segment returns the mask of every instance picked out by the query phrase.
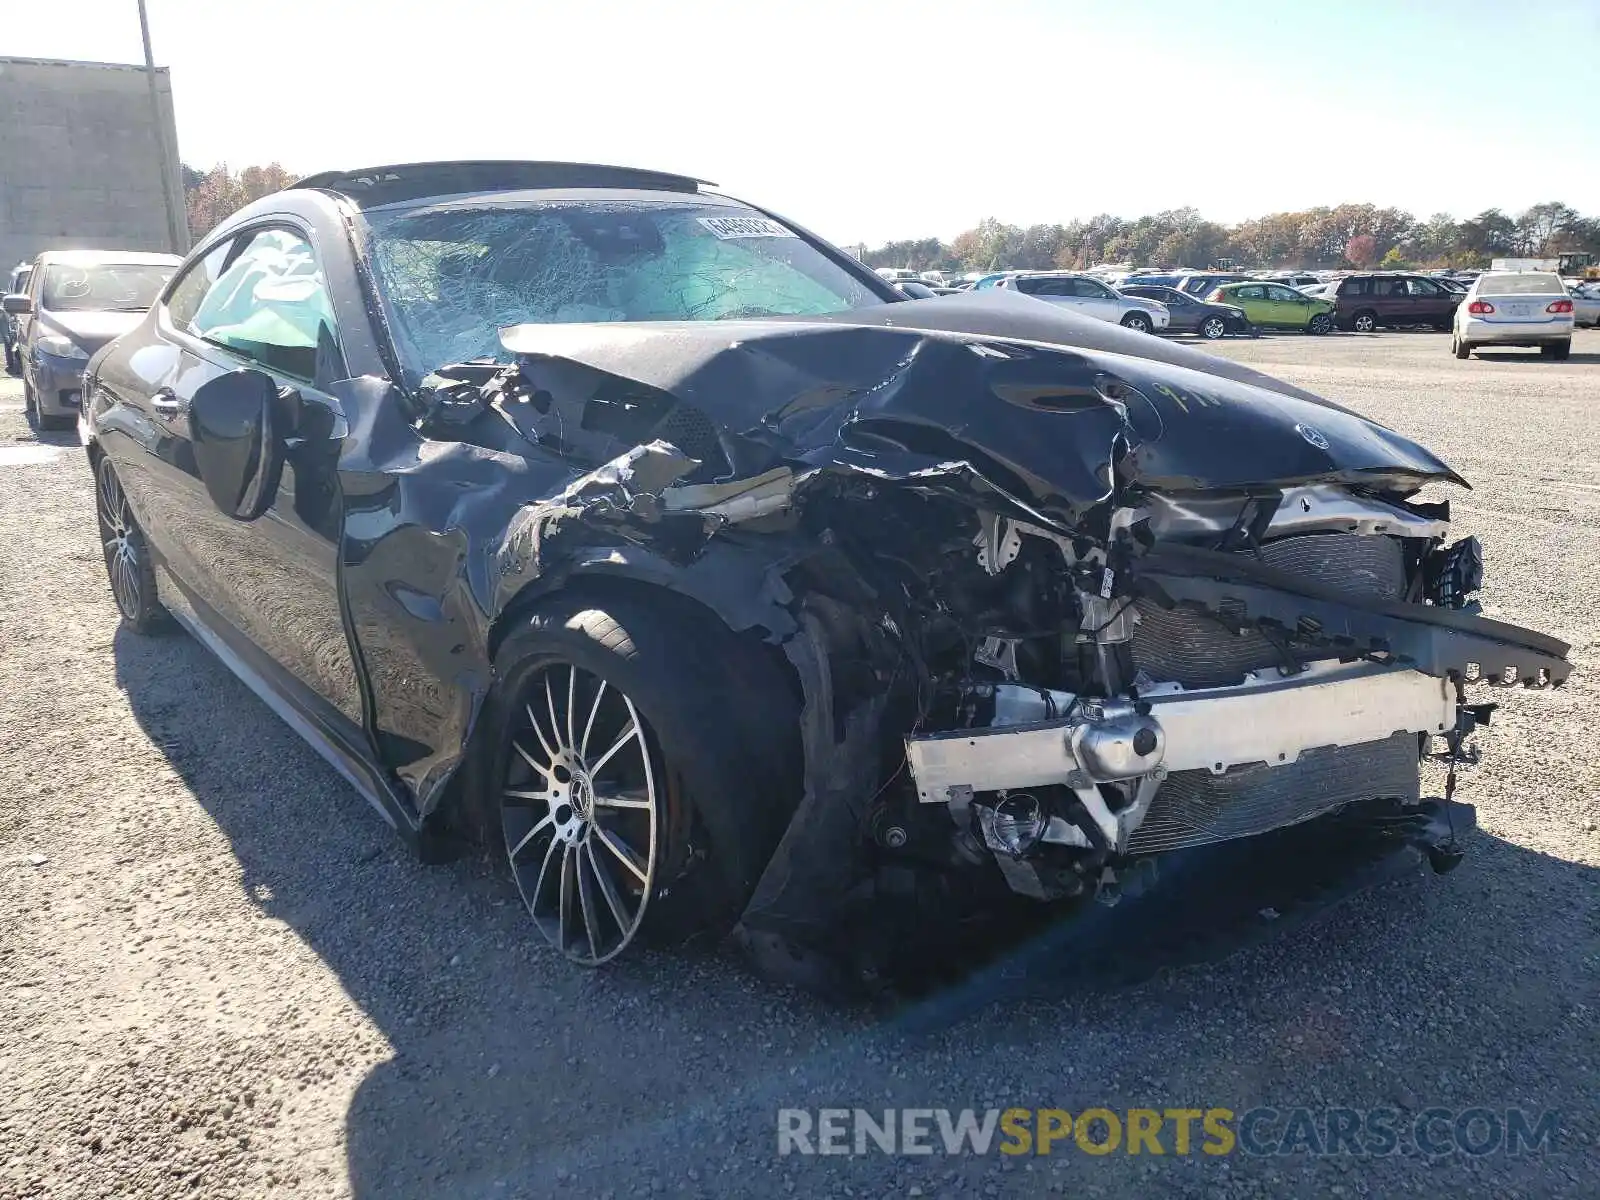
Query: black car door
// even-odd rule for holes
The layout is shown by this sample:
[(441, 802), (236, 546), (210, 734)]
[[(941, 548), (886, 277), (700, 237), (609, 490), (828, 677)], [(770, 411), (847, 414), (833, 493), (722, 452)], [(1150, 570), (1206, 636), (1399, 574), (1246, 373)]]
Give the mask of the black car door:
[[(327, 386), (345, 375), (332, 301), (311, 232), (290, 223), (276, 222), (245, 230), (192, 265), (155, 317), (143, 396), (128, 399), (160, 433), (161, 453), (143, 456), (149, 536), (199, 616), (242, 649), (254, 647), (359, 729), (363, 719), (361, 691), (341, 613), (337, 582), (340, 512), (337, 461), (347, 422)], [(275, 492), (265, 510), (244, 520), (220, 507), (202, 480), (195, 453), (194, 405), (203, 388), (241, 372), (255, 372), (258, 381), (274, 390), (286, 452)]]

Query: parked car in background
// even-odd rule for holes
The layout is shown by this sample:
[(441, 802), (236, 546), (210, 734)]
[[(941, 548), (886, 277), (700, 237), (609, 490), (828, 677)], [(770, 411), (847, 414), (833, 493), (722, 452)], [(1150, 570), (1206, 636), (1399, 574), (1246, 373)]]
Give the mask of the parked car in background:
[(1171, 272), (1136, 272), (1121, 280), (1117, 285), (1119, 290), (1136, 285), (1158, 285), (1174, 289), (1184, 277), (1183, 273)]
[(1067, 272), (1040, 272), (1013, 276), (998, 282), (997, 287), (1018, 292), (1141, 332), (1164, 330), (1169, 326), (1170, 316), (1165, 306), (1155, 301), (1135, 296), (1124, 296), (1100, 280), (1087, 274)]
[(1228, 283), (1248, 280), (1252, 277), (1243, 273), (1199, 272), (1184, 275), (1174, 286), (1187, 293), (1199, 297), (1206, 297), (1213, 289)]
[(970, 281), (968, 285), (968, 290), (985, 290), (999, 286), (1002, 281), (1022, 273), (1015, 271), (1003, 271), (980, 275)]
[(1363, 273), (1345, 276), (1329, 294), (1335, 304), (1335, 318), (1341, 328), (1358, 332), (1371, 332), (1377, 328), (1427, 325), (1442, 331), (1449, 329), (1454, 311), (1463, 294), (1445, 287), (1437, 281), (1418, 274), (1390, 273)]
[(1600, 282), (1584, 282), (1570, 289), (1574, 305), (1574, 317), (1576, 326), (1600, 327)]
[(1233, 306), (1242, 309), (1252, 325), (1273, 329), (1296, 329), (1319, 335), (1330, 333), (1335, 327), (1333, 315), (1334, 304), (1326, 299), (1309, 296), (1293, 288), (1264, 281), (1245, 281), (1225, 284), (1212, 290), (1206, 298), (1208, 303)]
[(1473, 350), (1485, 347), (1537, 347), (1544, 358), (1561, 360), (1568, 358), (1574, 324), (1575, 303), (1557, 274), (1542, 272), (1487, 272), (1478, 277), (1453, 315), (1452, 352), (1457, 359), (1467, 359)]
[(1261, 277), (1269, 281), (1286, 285), (1297, 289), (1318, 284), (1323, 282), (1316, 274), (1308, 272), (1288, 272), (1280, 274), (1276, 273)]
[(1197, 333), (1203, 337), (1214, 340), (1229, 333), (1242, 334), (1251, 331), (1248, 316), (1242, 308), (1223, 304), (1214, 304), (1189, 295), (1173, 287), (1139, 283), (1124, 286), (1118, 289), (1124, 296), (1136, 296), (1163, 304), (1169, 312), (1168, 333)]
[(133, 328), (153, 303), (182, 260), (171, 254), (107, 251), (46, 252), (36, 259), (26, 292), (9, 294), (3, 300), (5, 314), (19, 318), (18, 352), (20, 356), (25, 406), (29, 420), (42, 429), (71, 427), (80, 411), (83, 370), (92, 355), (119, 335)]
[[(0, 335), (3, 335), (5, 369), (8, 374), (15, 375), (21, 372), (21, 357), (17, 346), (19, 334), (19, 318), (7, 312), (0, 312)], [(4, 294), (19, 294), (26, 291), (32, 268), (32, 263), (20, 263), (12, 270)]]

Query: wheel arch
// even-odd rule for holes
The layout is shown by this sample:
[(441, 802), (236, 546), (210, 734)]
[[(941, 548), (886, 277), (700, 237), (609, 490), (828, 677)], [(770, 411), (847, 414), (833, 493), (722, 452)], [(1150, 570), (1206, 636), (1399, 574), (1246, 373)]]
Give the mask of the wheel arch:
[[(532, 618), (593, 608), (612, 614), (623, 612), (623, 626), (630, 629), (629, 616), (648, 626), (656, 618), (667, 631), (696, 631), (685, 666), (688, 686), (701, 690), (685, 702), (690, 710), (713, 698), (728, 709), (720, 718), (728, 748), (723, 755), (702, 756), (686, 770), (689, 794), (709, 836), (720, 871), (728, 871), (729, 896), (747, 897), (793, 813), (802, 776), (799, 714), (802, 701), (800, 680), (779, 646), (764, 638), (755, 626), (735, 630), (728, 614), (686, 589), (670, 586), (637, 565), (592, 562), (520, 590), (497, 617), (489, 641), (491, 661), (500, 659), (512, 635), (525, 628)], [(436, 811), (473, 840), (492, 846), (500, 713), (516, 701), (502, 690), (512, 678), (495, 669), (455, 787)], [(708, 765), (729, 753), (748, 757), (759, 744), (767, 749), (746, 763), (737, 778), (756, 781), (750, 792), (773, 802), (770, 806), (736, 802), (726, 786), (696, 787), (719, 774)], [(676, 641), (681, 656), (686, 642)], [(795, 794), (786, 794), (786, 780)]]

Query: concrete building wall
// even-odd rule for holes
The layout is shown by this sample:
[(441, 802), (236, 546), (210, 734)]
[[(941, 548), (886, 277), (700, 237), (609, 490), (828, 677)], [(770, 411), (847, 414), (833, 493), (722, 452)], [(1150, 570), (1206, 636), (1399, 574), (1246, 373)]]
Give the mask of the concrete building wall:
[[(143, 67), (0, 57), (0, 272), (47, 249), (95, 248), (178, 251), (188, 248), (170, 80), (166, 68), (156, 70), (158, 124), (153, 118), (148, 79)], [(164, 139), (168, 168), (163, 176), (157, 136)]]

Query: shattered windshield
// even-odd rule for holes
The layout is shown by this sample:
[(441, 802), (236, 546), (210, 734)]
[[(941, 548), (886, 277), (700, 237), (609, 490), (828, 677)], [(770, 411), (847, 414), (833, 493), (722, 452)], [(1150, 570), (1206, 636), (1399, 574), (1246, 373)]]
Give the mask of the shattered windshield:
[(829, 314), (886, 302), (863, 282), (782, 224), (746, 208), (687, 201), (555, 201), (367, 213), (370, 256), (398, 349), (408, 371), (417, 379), (444, 364), (485, 357), (506, 358), (497, 338), (500, 328), (523, 323), (690, 321)]

